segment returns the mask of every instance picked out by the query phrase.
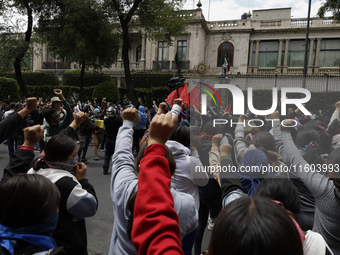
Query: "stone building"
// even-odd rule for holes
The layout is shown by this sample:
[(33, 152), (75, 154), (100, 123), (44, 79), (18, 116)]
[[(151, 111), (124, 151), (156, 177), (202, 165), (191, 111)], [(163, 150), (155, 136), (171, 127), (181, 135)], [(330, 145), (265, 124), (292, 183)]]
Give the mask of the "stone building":
[[(184, 15), (190, 16), (190, 21), (186, 33), (174, 38), (173, 45), (169, 45), (165, 42), (159, 41), (150, 41), (145, 34), (141, 36), (139, 32), (132, 32), (130, 38), (131, 49), (129, 53), (131, 70), (154, 70), (176, 72), (175, 55), (177, 51), (180, 60), (181, 70), (189, 77), (198, 75), (215, 76), (222, 73), (222, 58), (223, 52), (228, 60), (231, 74), (291, 74), (302, 74), (303, 68), (307, 18), (291, 19), (291, 8), (286, 8), (262, 10), (253, 10), (252, 13), (245, 14), (238, 20), (214, 21), (208, 22), (203, 15), (202, 9), (198, 8), (194, 10), (183, 11)], [(308, 62), (308, 74), (325, 74), (328, 70), (332, 74), (339, 74), (340, 58), (340, 22), (326, 18), (311, 18), (310, 23)], [(33, 70), (50, 71), (60, 71), (79, 68), (76, 64), (64, 62), (53, 58), (47, 47), (42, 46), (42, 55), (33, 58)], [(122, 59), (118, 58), (117, 62), (109, 69), (103, 70), (113, 74), (124, 76)]]

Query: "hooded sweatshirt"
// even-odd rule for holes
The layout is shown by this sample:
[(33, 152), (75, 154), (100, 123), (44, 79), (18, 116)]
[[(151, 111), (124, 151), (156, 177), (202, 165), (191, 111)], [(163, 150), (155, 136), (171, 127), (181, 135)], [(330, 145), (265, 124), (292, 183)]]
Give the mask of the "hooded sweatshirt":
[[(134, 157), (132, 153), (133, 127), (134, 126), (133, 122), (126, 120), (120, 128), (118, 132), (116, 143), (116, 150), (112, 159), (112, 170), (110, 191), (113, 204), (113, 212), (115, 217), (111, 239), (109, 254), (130, 255), (137, 255), (138, 253), (133, 245), (132, 240), (128, 237), (127, 232), (128, 221), (132, 212), (127, 207), (127, 203), (132, 193), (138, 190), (138, 176), (135, 175), (134, 170)], [(195, 201), (192, 196), (172, 189), (171, 190), (174, 202), (174, 208), (178, 215), (181, 235), (181, 239), (186, 235), (196, 229), (198, 220), (198, 212), (195, 207)]]
[(146, 129), (147, 115), (145, 114), (145, 110), (144, 106), (139, 106), (139, 112), (141, 116), (141, 122), (140, 129)]
[[(198, 156), (197, 151), (193, 152), (193, 156), (189, 156), (190, 154), (190, 150), (179, 142), (168, 140), (165, 145), (171, 150), (176, 162), (176, 169), (174, 175), (172, 176), (171, 187), (176, 190), (184, 193), (189, 194), (195, 199), (195, 206), (198, 211), (199, 207), (199, 199), (198, 186), (204, 186), (209, 182), (209, 177), (207, 173), (202, 171), (203, 167)], [(198, 169), (195, 168), (198, 167)]]
[(77, 180), (76, 177), (66, 170), (46, 168), (47, 169), (41, 169), (37, 172), (31, 169), (26, 173), (31, 174), (40, 174), (47, 178), (57, 186), (61, 194), (61, 199), (59, 209), (59, 218), (57, 227), (52, 235), (58, 246), (63, 246), (68, 254), (75, 254), (83, 255), (87, 254), (87, 239), (85, 222), (84, 218), (94, 216), (97, 210), (98, 203), (93, 186), (85, 179)]

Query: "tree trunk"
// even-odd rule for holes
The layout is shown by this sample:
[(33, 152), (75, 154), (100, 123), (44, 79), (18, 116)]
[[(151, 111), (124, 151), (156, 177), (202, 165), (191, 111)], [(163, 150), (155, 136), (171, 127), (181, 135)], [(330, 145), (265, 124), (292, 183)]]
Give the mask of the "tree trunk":
[(27, 97), (27, 91), (24, 82), (22, 78), (21, 69), (21, 62), (25, 55), (25, 54), (29, 48), (29, 45), (32, 33), (33, 24), (33, 20), (32, 11), (28, 4), (26, 4), (25, 7), (27, 11), (28, 15), (27, 29), (25, 33), (25, 38), (26, 46), (23, 51), (15, 57), (14, 65), (15, 73), (15, 77), (17, 81), (20, 88), (21, 95)]
[(79, 99), (82, 103), (83, 95), (83, 87), (84, 81), (85, 65), (85, 61), (83, 61), (81, 69), (80, 78), (80, 88)]
[(17, 57), (16, 56), (14, 64), (15, 74), (15, 78), (19, 86), (20, 90), (21, 97), (22, 96), (28, 97), (27, 96), (27, 91), (22, 77), (21, 68), (21, 60)]
[(121, 24), (123, 32), (123, 43), (122, 54), (124, 66), (125, 79), (127, 90), (128, 99), (132, 101), (135, 105), (137, 102), (135, 98), (130, 69), (129, 62), (129, 57), (128, 53), (129, 47), (129, 37), (128, 24), (125, 22), (121, 22)]

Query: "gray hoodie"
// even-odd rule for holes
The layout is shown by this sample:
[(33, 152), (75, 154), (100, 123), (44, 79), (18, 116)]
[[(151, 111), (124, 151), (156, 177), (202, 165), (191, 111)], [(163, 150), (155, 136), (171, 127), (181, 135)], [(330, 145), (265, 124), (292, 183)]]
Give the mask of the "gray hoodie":
[[(130, 255), (138, 254), (133, 245), (131, 239), (128, 238), (126, 230), (128, 224), (128, 220), (131, 214), (126, 205), (131, 193), (137, 190), (138, 178), (134, 172), (134, 157), (132, 153), (133, 129), (134, 123), (130, 121), (126, 120), (120, 128), (118, 132), (116, 143), (116, 149), (112, 159), (113, 164), (112, 169), (110, 192), (113, 203), (113, 213), (115, 217), (111, 239), (109, 254)], [(174, 199), (174, 208), (178, 214), (179, 218), (179, 223), (181, 235), (181, 239), (187, 234), (193, 231), (197, 227), (198, 213), (195, 207), (195, 201), (192, 196), (172, 189), (171, 191)]]

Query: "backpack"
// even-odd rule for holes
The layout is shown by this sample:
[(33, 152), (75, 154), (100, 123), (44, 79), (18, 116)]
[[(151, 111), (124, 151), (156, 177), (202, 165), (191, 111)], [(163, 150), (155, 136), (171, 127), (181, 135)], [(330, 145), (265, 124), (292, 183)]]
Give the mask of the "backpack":
[(96, 119), (92, 117), (88, 117), (82, 124), (84, 129), (88, 130), (92, 130), (91, 131), (95, 129), (96, 127)]
[(102, 133), (104, 130), (104, 121), (102, 120), (95, 120), (95, 133)]

